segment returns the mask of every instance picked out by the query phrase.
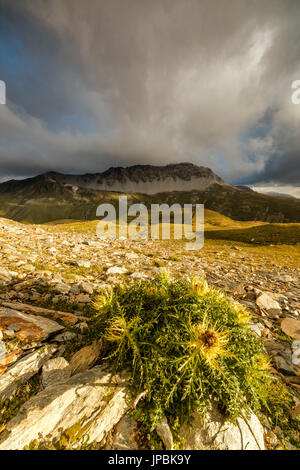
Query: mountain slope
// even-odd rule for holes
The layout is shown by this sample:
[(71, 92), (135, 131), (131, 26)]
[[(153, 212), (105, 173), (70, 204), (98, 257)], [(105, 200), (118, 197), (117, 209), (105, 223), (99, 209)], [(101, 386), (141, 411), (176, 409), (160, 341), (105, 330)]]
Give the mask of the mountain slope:
[[(153, 203), (181, 204), (188, 203), (203, 203), (206, 209), (210, 209), (236, 220), (244, 221), (251, 220), (282, 223), (289, 222), (300, 222), (300, 200), (270, 196), (258, 193), (241, 190), (226, 183), (209, 169), (188, 164), (180, 164), (163, 167), (140, 166), (130, 167), (126, 169), (111, 169), (104, 173), (110, 177), (105, 182), (111, 181), (111, 187), (115, 187), (124, 180), (126, 188), (129, 178), (132, 184), (148, 185), (152, 177), (152, 184), (157, 188), (166, 180), (169, 185), (172, 178), (175, 187), (179, 187), (185, 184), (190, 185), (194, 178), (198, 178), (200, 190), (187, 190), (183, 191), (169, 190), (165, 187), (163, 192), (152, 194), (132, 193), (128, 194), (128, 203), (144, 203), (148, 208)], [(120, 192), (97, 190), (72, 184), (68, 175), (63, 175), (56, 173), (48, 173), (33, 178), (29, 178), (21, 181), (10, 181), (0, 184), (0, 216), (20, 221), (35, 223), (42, 223), (60, 219), (95, 220), (97, 206), (102, 203), (110, 202), (117, 206)], [(86, 175), (78, 178), (88, 178)]]

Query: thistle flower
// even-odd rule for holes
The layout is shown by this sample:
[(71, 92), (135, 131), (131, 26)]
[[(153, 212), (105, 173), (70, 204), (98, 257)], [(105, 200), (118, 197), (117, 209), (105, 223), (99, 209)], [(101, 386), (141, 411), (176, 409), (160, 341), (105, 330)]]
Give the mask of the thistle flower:
[(101, 315), (105, 313), (106, 311), (105, 307), (109, 305), (111, 302), (113, 298), (113, 292), (107, 292), (107, 291), (102, 294), (99, 294), (95, 299), (92, 304), (94, 309), (98, 312), (98, 315)]
[(232, 354), (226, 348), (228, 344), (228, 332), (222, 332), (214, 326), (209, 326), (205, 319), (202, 322), (191, 326), (191, 335), (190, 346), (193, 351), (200, 354), (203, 358), (209, 365), (213, 366), (216, 359), (220, 357), (224, 358), (227, 357), (232, 357)]
[(114, 342), (118, 342), (120, 341), (127, 335), (128, 331), (127, 323), (124, 317), (115, 317), (108, 328), (106, 329), (106, 333), (104, 336), (107, 341)]
[(137, 317), (133, 318), (130, 322), (127, 323), (125, 318), (121, 316), (117, 316), (112, 319), (110, 326), (106, 328), (106, 332), (104, 337), (107, 341), (114, 342), (119, 342), (123, 340), (126, 336), (130, 338), (130, 330), (141, 320)]

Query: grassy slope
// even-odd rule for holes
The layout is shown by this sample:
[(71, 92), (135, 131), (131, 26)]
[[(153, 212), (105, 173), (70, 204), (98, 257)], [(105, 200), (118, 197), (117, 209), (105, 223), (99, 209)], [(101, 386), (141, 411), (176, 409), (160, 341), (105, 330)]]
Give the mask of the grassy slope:
[[(113, 192), (97, 191), (82, 189), (76, 192), (59, 184), (38, 177), (28, 180), (0, 185), (0, 216), (23, 222), (36, 223), (42, 223), (62, 219), (95, 220), (96, 210), (99, 204), (110, 202), (117, 206), (119, 194)], [(300, 200), (267, 196), (262, 194), (243, 191), (229, 186), (216, 185), (209, 190), (201, 191), (162, 193), (152, 196), (137, 194), (128, 195), (128, 203), (144, 203), (148, 208), (153, 203), (165, 203), (169, 204), (178, 203), (182, 205), (186, 203), (203, 203), (205, 208), (220, 213), (237, 221), (260, 221), (277, 223), (288, 222), (300, 223)], [(211, 220), (211, 225), (215, 226), (220, 222)]]
[[(205, 210), (205, 236), (206, 240), (226, 240), (254, 245), (279, 244), (294, 245), (300, 243), (300, 224), (270, 224), (259, 222), (253, 222), (235, 221), (216, 212), (209, 210)], [(68, 221), (59, 220), (46, 225), (50, 230), (61, 231), (91, 232), (96, 233), (97, 220), (84, 222), (76, 220)]]

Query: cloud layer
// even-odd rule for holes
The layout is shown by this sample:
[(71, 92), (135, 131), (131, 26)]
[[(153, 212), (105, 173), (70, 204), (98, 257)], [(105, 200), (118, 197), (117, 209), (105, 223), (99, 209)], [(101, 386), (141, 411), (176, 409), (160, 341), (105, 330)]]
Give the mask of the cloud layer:
[(0, 0), (1, 28), (0, 60), (3, 67), (1, 79), (6, 81), (8, 106), (0, 106), (0, 177), (31, 175), (50, 170), (80, 173), (102, 171), (110, 166), (140, 163), (166, 164), (170, 162), (189, 161), (208, 166), (229, 181), (251, 183), (271, 181), (295, 185), (300, 185), (300, 144), (299, 139), (300, 107), (291, 103), (291, 82), (300, 78), (300, 3), (296, 0), (232, 1), (212, 0), (90, 0), (25, 0), (21, 2)]

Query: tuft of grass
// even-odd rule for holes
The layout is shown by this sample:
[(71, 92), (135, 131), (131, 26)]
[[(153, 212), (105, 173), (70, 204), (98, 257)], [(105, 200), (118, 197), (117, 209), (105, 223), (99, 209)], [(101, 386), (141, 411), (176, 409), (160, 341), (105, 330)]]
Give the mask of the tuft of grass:
[(181, 421), (192, 416), (193, 411), (199, 410), (204, 414), (213, 400), (229, 419), (235, 420), (239, 415), (241, 410), (258, 412), (262, 411), (271, 416), (278, 416), (277, 409), (286, 410), (290, 407), (291, 399), (285, 387), (269, 373), (269, 359), (262, 353), (262, 342), (248, 327), (249, 316), (243, 307), (233, 301), (217, 290), (210, 288), (205, 281), (199, 279), (191, 281), (175, 279), (171, 281), (167, 274), (157, 276), (152, 280), (137, 281), (127, 286), (118, 284), (111, 293), (104, 293), (95, 300), (94, 307), (97, 312), (94, 321), (94, 331), (106, 338), (106, 356), (117, 371), (124, 369), (131, 371), (130, 386), (133, 397), (147, 389), (147, 394), (142, 407), (149, 418), (150, 428), (154, 429), (156, 423), (163, 413)]

